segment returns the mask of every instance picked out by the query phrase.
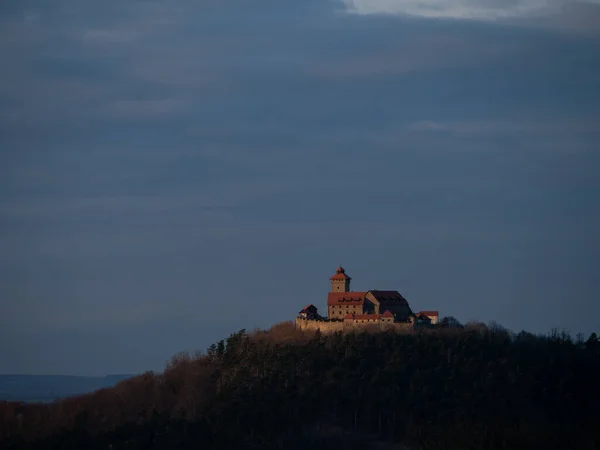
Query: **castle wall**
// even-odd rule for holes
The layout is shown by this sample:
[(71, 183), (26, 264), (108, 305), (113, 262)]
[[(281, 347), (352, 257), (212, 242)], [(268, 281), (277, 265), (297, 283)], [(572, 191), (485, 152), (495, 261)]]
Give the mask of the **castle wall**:
[(364, 322), (364, 323), (356, 321), (346, 320), (344, 323), (344, 330), (349, 331), (359, 331), (363, 329), (377, 330), (381, 331), (388, 330), (392, 330), (400, 332), (409, 332), (413, 331), (415, 327), (412, 323), (392, 322), (378, 322), (380, 321)]
[(329, 322), (310, 320), (304, 319), (297, 317), (295, 322), (296, 324), (296, 328), (302, 330), (311, 330), (315, 331), (318, 329), (324, 334), (331, 334), (340, 331), (344, 331), (348, 332), (355, 331), (359, 331), (363, 329), (378, 330), (394, 330), (400, 332), (410, 332), (414, 330), (414, 326), (412, 323), (378, 322), (372, 322), (364, 323), (347, 320), (343, 322)]
[(310, 320), (303, 319), (296, 317), (296, 328), (302, 330), (311, 330), (315, 331), (318, 329), (325, 334), (329, 333), (333, 333), (344, 330), (344, 322), (330, 322)]

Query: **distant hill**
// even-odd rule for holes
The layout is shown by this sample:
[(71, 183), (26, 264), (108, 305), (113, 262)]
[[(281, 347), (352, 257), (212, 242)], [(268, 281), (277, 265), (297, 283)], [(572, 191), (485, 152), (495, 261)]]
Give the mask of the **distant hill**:
[(95, 377), (60, 375), (29, 375), (15, 374), (13, 375), (0, 375), (0, 400), (11, 401), (38, 402), (49, 402), (58, 399), (71, 396), (85, 394), (102, 388), (111, 387), (120, 381), (133, 377), (135, 375), (127, 374), (118, 374)]
[(114, 387), (48, 404), (20, 404), (0, 401), (0, 448), (14, 450), (165, 450), (169, 449), (352, 450), (376, 449), (383, 450), (592, 450), (600, 448), (600, 409), (596, 406), (600, 395), (600, 342), (595, 334), (585, 341), (558, 332), (539, 337), (525, 332), (515, 334), (496, 326), (473, 324), (460, 328), (441, 328), (412, 333), (370, 332), (324, 334), (298, 331), (292, 324), (279, 324), (267, 332), (237, 333), (209, 347), (204, 355), (177, 354), (162, 373), (149, 372), (118, 383)]

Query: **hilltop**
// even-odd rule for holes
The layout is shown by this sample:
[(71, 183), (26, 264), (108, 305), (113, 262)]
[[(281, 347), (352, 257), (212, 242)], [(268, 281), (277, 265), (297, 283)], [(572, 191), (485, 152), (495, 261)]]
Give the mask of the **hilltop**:
[(595, 449), (600, 445), (600, 411), (591, 405), (600, 397), (600, 343), (594, 334), (588, 340), (574, 342), (565, 332), (540, 337), (523, 332), (515, 335), (497, 326), (472, 325), (462, 328), (423, 330), (417, 333), (375, 332), (325, 334), (299, 331), (290, 323), (283, 323), (267, 331), (237, 332), (197, 355), (181, 354), (173, 357), (162, 374), (149, 372), (93, 393), (44, 405), (3, 404), (0, 410), (0, 447), (8, 449), (154, 449), (199, 448), (207, 449), (406, 448), (413, 450), (444, 449)]

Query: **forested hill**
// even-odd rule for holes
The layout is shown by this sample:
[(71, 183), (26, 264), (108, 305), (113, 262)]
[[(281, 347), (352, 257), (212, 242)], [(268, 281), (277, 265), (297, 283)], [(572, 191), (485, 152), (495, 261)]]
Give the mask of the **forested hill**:
[(482, 450), (487, 449), (567, 449), (590, 450), (600, 448), (600, 343), (594, 334), (588, 339), (574, 341), (563, 332), (540, 337), (525, 333), (514, 335), (502, 329), (477, 326), (431, 330), (417, 334), (367, 333), (326, 335), (298, 333), (291, 324), (281, 324), (266, 332), (236, 333), (197, 356), (177, 355), (161, 374), (147, 373), (94, 393), (49, 404), (23, 405), (5, 402), (0, 409), (0, 448), (7, 449), (287, 449), (322, 449), (379, 448)]

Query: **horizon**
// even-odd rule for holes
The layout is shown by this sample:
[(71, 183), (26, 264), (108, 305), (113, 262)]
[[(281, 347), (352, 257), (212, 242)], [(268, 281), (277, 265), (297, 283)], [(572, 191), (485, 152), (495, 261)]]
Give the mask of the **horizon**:
[(236, 330), (261, 328), (292, 319), (309, 302), (324, 312), (330, 276), (341, 261), (353, 280), (353, 287), (398, 290), (415, 310), (434, 310), (462, 321), (496, 322), (513, 331), (546, 334), (555, 328), (588, 335), (598, 331), (600, 279), (600, 146), (600, 0), (519, 0), (509, 3), (498, 0), (356, 0), (258, 1), (249, 6), (233, 0), (214, 2), (151, 0), (140, 2), (73, 0), (9, 0), (0, 10), (0, 56), (5, 62), (0, 82), (0, 373), (85, 375), (160, 371), (177, 352), (203, 350)]

